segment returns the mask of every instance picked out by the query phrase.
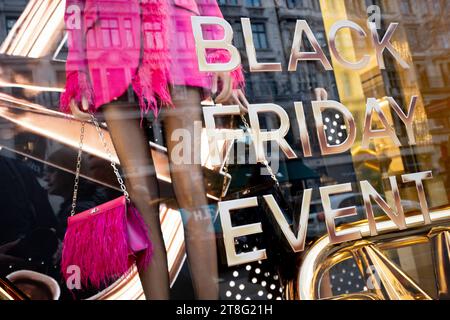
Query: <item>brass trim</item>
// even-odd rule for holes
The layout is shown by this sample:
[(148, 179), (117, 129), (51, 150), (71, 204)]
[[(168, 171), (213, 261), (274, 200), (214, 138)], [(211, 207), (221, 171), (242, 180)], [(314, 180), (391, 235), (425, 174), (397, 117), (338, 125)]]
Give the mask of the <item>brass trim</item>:
[[(446, 226), (450, 225), (450, 207), (432, 210), (430, 216), (432, 221), (431, 225), (424, 225), (423, 215), (411, 215), (406, 216), (407, 230), (398, 231), (394, 223), (386, 217), (376, 218), (376, 225), (379, 235), (370, 238), (369, 224), (367, 220), (345, 225), (338, 228), (339, 232), (349, 232), (357, 230), (366, 238), (362, 241), (350, 242), (335, 245), (331, 244), (327, 234), (311, 245), (302, 256), (298, 265), (298, 277), (286, 284), (286, 295), (287, 299), (311, 300), (320, 299), (320, 281), (323, 275), (333, 266), (351, 257), (355, 257), (361, 269), (368, 263), (375, 263), (381, 268), (380, 272), (384, 272), (383, 288), (379, 290), (373, 290), (368, 293), (374, 295), (379, 299), (432, 299), (415, 282), (391, 262), (382, 252), (386, 250), (426, 243), (434, 244), (434, 257), (435, 271), (440, 288), (440, 297), (446, 296), (449, 281), (447, 275), (449, 271), (450, 229)], [(342, 301), (346, 297), (333, 297)]]

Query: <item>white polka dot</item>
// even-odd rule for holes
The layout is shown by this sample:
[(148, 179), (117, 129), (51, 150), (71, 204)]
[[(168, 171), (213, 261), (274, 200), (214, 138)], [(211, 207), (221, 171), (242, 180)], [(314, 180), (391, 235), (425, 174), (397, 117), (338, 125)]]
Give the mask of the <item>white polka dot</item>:
[(233, 274), (233, 275), (236, 279), (239, 275), (239, 272), (238, 271), (234, 271)]
[(230, 281), (229, 284), (230, 287), (235, 287), (235, 282), (234, 281)]
[(273, 290), (275, 290), (276, 287), (273, 283), (271, 286), (270, 284), (270, 289)]
[(251, 280), (253, 284), (256, 284), (257, 282), (257, 278), (252, 278), (252, 280)]
[(256, 268), (255, 271), (256, 274), (260, 274), (261, 270), (258, 268)]
[(261, 284), (264, 288), (267, 284), (267, 282), (266, 281), (262, 281)]
[(241, 300), (241, 298), (242, 298), (240, 294), (237, 294), (236, 296), (236, 300)]
[(269, 293), (267, 296), (267, 297), (270, 301), (273, 297), (273, 295)]
[(259, 291), (258, 292), (258, 296), (263, 296), (263, 294), (264, 294), (262, 290), (261, 290)]
[(227, 297), (231, 297), (232, 293), (231, 291), (227, 291), (226, 294)]
[(249, 271), (253, 268), (249, 265), (247, 265), (246, 268), (247, 271)]
[(239, 285), (239, 289), (242, 290), (246, 289), (245, 288), (245, 286), (246, 285), (243, 284)]

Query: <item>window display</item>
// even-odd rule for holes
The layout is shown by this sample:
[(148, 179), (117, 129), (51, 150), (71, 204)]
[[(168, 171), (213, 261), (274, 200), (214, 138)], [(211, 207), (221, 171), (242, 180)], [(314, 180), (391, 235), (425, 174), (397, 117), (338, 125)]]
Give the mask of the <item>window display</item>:
[(361, 0), (246, 1), (190, 0), (0, 0), (0, 200), (0, 300), (114, 300), (118, 299), (295, 300), (357, 300), (448, 299), (449, 269), (450, 180), (449, 153), (450, 90), (449, 1)]

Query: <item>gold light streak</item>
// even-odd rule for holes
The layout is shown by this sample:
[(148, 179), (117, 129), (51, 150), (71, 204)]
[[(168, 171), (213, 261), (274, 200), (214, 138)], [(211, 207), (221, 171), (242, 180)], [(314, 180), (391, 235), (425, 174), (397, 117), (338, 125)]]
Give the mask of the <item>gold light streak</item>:
[(50, 51), (54, 49), (50, 44), (60, 36), (64, 29), (64, 21), (63, 21), (65, 2), (64, 0), (50, 0), (46, 1), (38, 0), (30, 0), (19, 19), (3, 43), (0, 48), (0, 53), (15, 56), (20, 56), (32, 58), (40, 58), (46, 56)]
[(56, 92), (61, 93), (65, 91), (63, 88), (51, 87), (40, 86), (24, 84), (13, 83), (5, 82), (1, 80), (0, 81), (0, 87), (9, 88), (17, 88), (35, 91), (42, 92)]
[[(74, 148), (78, 148), (78, 142), (81, 122), (69, 115), (65, 115), (60, 112), (48, 109), (40, 105), (31, 103), (25, 100), (19, 99), (0, 92), (0, 117), (1, 117), (36, 134), (49, 138)], [(170, 172), (166, 153), (167, 149), (156, 144), (150, 143), (155, 161), (155, 167), (158, 179), (166, 182), (171, 183)], [(108, 160), (109, 158), (97, 136), (96, 128), (89, 123), (86, 127), (86, 138), (84, 151), (104, 159)], [(113, 161), (120, 165), (119, 160), (114, 150), (111, 138), (107, 130), (104, 130), (105, 137), (113, 155)]]
[[(77, 149), (79, 142), (79, 134), (81, 126), (81, 122), (77, 120), (72, 116), (54, 110), (50, 110), (40, 105), (2, 93), (0, 93), (0, 117), (1, 117), (36, 134), (46, 137)], [(156, 174), (158, 179), (168, 183), (172, 183), (170, 172), (169, 162), (166, 148), (160, 145), (150, 142), (151, 151), (154, 163)], [(84, 151), (91, 154), (106, 160), (110, 160), (98, 138), (99, 137), (93, 124), (87, 123), (85, 128), (86, 134), (84, 146)], [(108, 145), (112, 153), (113, 161), (120, 165), (120, 162), (114, 149), (111, 138), (107, 130), (102, 129)], [(205, 148), (208, 149), (207, 141), (202, 142), (202, 154), (206, 153)], [(219, 200), (213, 195), (207, 194), (208, 198), (215, 200)]]

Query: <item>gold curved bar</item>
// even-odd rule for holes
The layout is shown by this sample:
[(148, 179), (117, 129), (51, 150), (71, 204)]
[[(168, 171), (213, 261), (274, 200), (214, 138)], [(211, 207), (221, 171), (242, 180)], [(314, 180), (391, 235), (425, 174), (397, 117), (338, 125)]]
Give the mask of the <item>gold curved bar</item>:
[(432, 229), (428, 236), (431, 240), (431, 244), (433, 257), (434, 270), (437, 284), (438, 294), (438, 298), (444, 300), (449, 300), (450, 298), (450, 228), (448, 227), (438, 227)]
[(337, 297), (321, 299), (324, 300), (349, 300), (353, 301), (366, 300), (380, 300), (380, 299), (377, 295), (369, 293), (359, 293), (355, 294), (349, 294), (337, 296)]
[(371, 284), (371, 291), (375, 293), (380, 299), (387, 300), (431, 300), (431, 297), (411, 278), (397, 266), (392, 262), (372, 243), (368, 241), (359, 241), (349, 248), (359, 268), (361, 273), (368, 280), (366, 283)]
[[(286, 294), (289, 299), (311, 300), (320, 299), (320, 282), (324, 274), (332, 267), (342, 261), (352, 257), (356, 260), (360, 269), (369, 264), (378, 264), (386, 276), (384, 279), (383, 288), (369, 293), (380, 299), (432, 299), (415, 282), (386, 258), (381, 251), (396, 248), (429, 242), (431, 237), (437, 243), (434, 247), (435, 262), (435, 269), (438, 277), (445, 278), (449, 271), (448, 260), (444, 271), (439, 271), (436, 265), (441, 265), (437, 258), (449, 260), (448, 251), (446, 256), (443, 252), (450, 249), (450, 236), (449, 229), (439, 229), (450, 224), (450, 207), (433, 210), (430, 215), (432, 221), (431, 225), (424, 225), (424, 219), (422, 215), (411, 215), (406, 218), (407, 230), (399, 231), (395, 224), (386, 217), (376, 219), (376, 225), (379, 235), (371, 238), (367, 220), (342, 226), (337, 231), (343, 233), (358, 231), (365, 237), (364, 241), (345, 243), (336, 245), (330, 243), (329, 237), (325, 235), (314, 243), (304, 254), (299, 265), (297, 279), (287, 284)], [(441, 279), (442, 292), (448, 292), (447, 287), (448, 283)], [(430, 230), (440, 230), (435, 237), (436, 232), (430, 234)]]
[(23, 300), (29, 300), (27, 296), (26, 296), (19, 290), (9, 281), (6, 279), (0, 278), (0, 301), (18, 300), (22, 301)]

